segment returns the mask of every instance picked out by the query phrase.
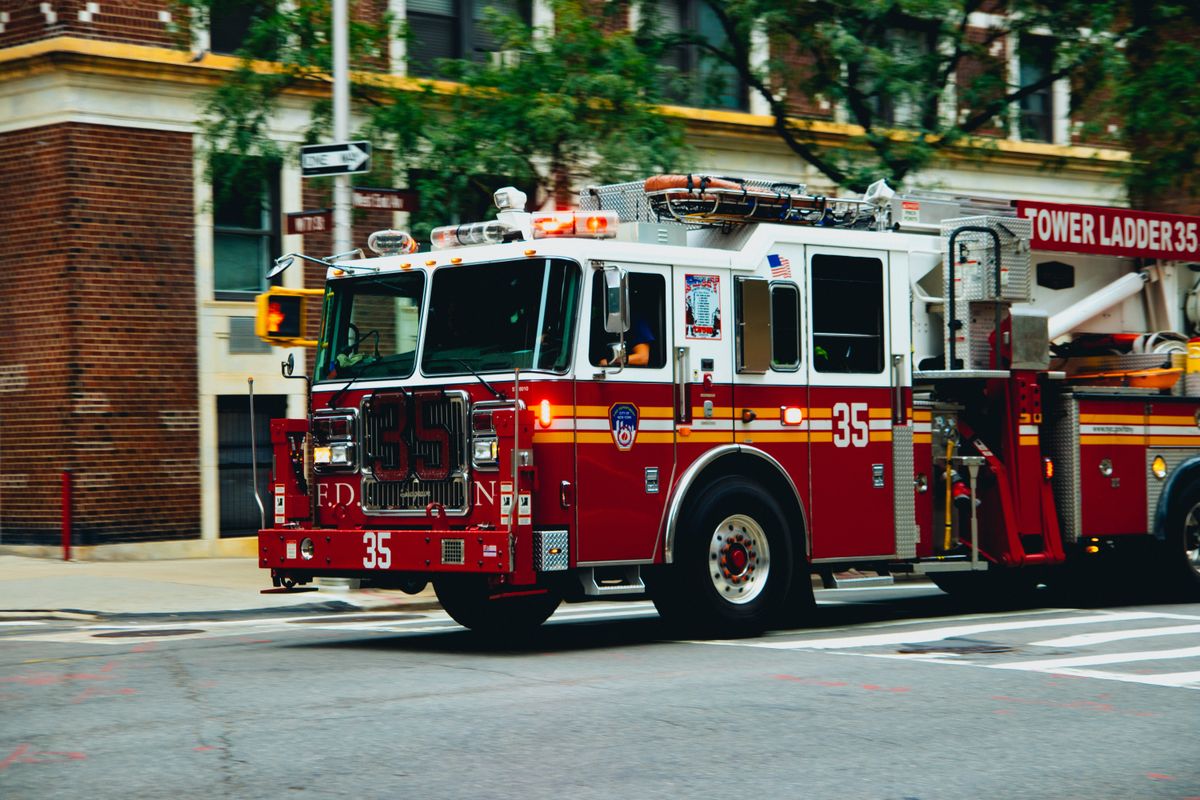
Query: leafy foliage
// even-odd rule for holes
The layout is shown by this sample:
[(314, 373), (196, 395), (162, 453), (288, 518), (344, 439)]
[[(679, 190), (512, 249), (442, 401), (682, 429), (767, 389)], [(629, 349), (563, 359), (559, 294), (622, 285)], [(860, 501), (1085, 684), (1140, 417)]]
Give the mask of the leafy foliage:
[[(605, 3), (601, 14), (588, 0), (553, 0), (554, 31), (540, 30), (489, 9), (485, 23), (500, 51), (479, 59), (443, 59), (436, 64), (437, 79), (414, 79), (398, 82), (380, 70), (389, 39), (405, 35), (410, 52), (421, 44), (388, 17), (376, 24), (355, 21), (350, 32), (354, 98), (368, 119), (364, 135), (392, 151), (391, 166), (398, 185), (411, 184), (422, 195), (420, 229), (476, 213), (480, 196), (489, 197), (501, 179), (526, 189), (534, 206), (569, 203), (569, 190), (586, 179), (617, 180), (671, 168), (687, 155), (681, 126), (658, 112), (661, 67), (653, 54), (640, 50), (634, 34), (610, 22), (618, 7)], [(328, 0), (294, 0), (266, 10), (253, 23), (238, 70), (208, 97), (203, 131), (211, 150), (249, 156), (279, 156), (279, 145), (270, 138), (270, 126), (285, 90), (330, 80), (331, 60)], [(329, 104), (317, 103), (305, 140), (328, 138)], [(208, 7), (206, 0), (181, 0), (203, 19)]]
[[(1095, 68), (1113, 53), (1114, 8), (1108, 0), (1009, 0), (1002, 14), (985, 15), (990, 25), (981, 36), (968, 24), (975, 13), (1000, 11), (997, 4), (975, 0), (807, 0), (705, 0), (721, 22), (728, 42), (719, 47), (689, 34), (680, 35), (715, 59), (733, 67), (748, 87), (766, 102), (780, 138), (798, 155), (836, 184), (859, 191), (881, 175), (896, 186), (942, 151), (976, 135), (1006, 127), (1006, 117), (1021, 100), (1063, 78)], [(1008, 80), (1002, 49), (1036, 33), (1054, 43), (1054, 66), (1038, 79), (1017, 87)], [(826, 145), (813, 125), (794, 117), (796, 101), (802, 99), (811, 107), (844, 107), (848, 121), (862, 129), (846, 146)], [(755, 30), (769, 31), (771, 58), (755, 61), (753, 40)]]

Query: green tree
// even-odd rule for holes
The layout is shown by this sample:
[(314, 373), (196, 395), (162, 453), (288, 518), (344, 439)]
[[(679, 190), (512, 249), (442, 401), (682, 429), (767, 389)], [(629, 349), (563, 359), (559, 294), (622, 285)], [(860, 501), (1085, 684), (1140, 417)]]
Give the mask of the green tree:
[[(369, 119), (364, 134), (390, 153), (391, 178), (404, 185), (412, 177), (421, 197), (421, 228), (461, 217), (504, 178), (527, 190), (534, 206), (570, 203), (570, 189), (589, 178), (607, 182), (669, 169), (687, 156), (681, 124), (658, 112), (660, 71), (655, 52), (643, 51), (633, 33), (612, 22), (617, 6), (578, 0), (552, 0), (554, 30), (537, 30), (519, 20), (489, 10), (486, 23), (500, 51), (480, 59), (448, 59), (437, 62), (435, 79), (412, 79), (398, 84), (381, 70), (391, 37), (408, 36), (410, 49), (419, 46), (402, 26), (388, 17), (378, 24), (355, 22), (350, 29), (353, 93), (357, 109)], [(286, 91), (324, 85), (332, 78), (328, 0), (294, 0), (263, 9), (252, 25), (238, 69), (206, 98), (204, 131), (211, 150), (249, 156), (280, 156), (280, 146), (268, 136), (269, 123)], [(329, 138), (329, 102), (317, 101), (306, 137), (309, 142)], [(203, 18), (209, 7), (207, 0), (180, 0)]]
[(1105, 88), (1111, 100), (1110, 113), (1131, 153), (1127, 182), (1131, 204), (1138, 207), (1196, 212), (1196, 198), (1200, 193), (1200, 183), (1197, 179), (1200, 153), (1200, 51), (1195, 44), (1200, 35), (1200, 9), (1194, 4), (1130, 2), (1125, 13), (1128, 24), (1123, 46), (1112, 63)]
[[(790, 149), (836, 184), (858, 191), (880, 176), (897, 186), (943, 151), (978, 135), (1005, 127), (1003, 117), (1022, 102), (1056, 81), (1099, 69), (1115, 50), (1115, 11), (1110, 0), (1011, 0), (1004, 5), (1005, 15), (987, 15), (991, 25), (979, 35), (968, 23), (977, 12), (997, 10), (997, 4), (978, 0), (705, 0), (727, 35), (720, 45), (691, 33), (674, 35), (675, 43), (699, 47), (709, 58), (730, 66), (748, 88), (767, 103), (777, 134)], [(800, 96), (814, 103), (822, 100), (845, 109), (849, 120), (863, 131), (847, 144), (831, 144), (808, 122), (795, 116), (790, 100)], [(1050, 45), (1050, 65), (1041, 75), (1020, 86), (1008, 82), (1004, 61), (992, 48), (1014, 45), (1027, 47), (1035, 38)], [(752, 44), (756, 31), (764, 31), (770, 43), (770, 58), (756, 63)]]

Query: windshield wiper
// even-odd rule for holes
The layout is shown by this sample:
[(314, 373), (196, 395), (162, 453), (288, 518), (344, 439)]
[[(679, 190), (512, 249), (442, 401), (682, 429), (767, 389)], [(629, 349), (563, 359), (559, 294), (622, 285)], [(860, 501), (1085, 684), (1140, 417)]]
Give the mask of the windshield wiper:
[[(367, 364), (355, 375), (348, 380), (331, 398), (329, 402), (329, 408), (335, 408), (338, 400), (354, 383), (373, 367), (387, 363), (381, 358)], [(401, 392), (408, 394), (402, 387), (400, 387)]]
[(471, 366), (466, 360), (457, 358), (454, 360), (465, 368), (489, 390), (498, 399), (503, 401), (507, 399), (504, 394), (496, 389), (477, 372)]

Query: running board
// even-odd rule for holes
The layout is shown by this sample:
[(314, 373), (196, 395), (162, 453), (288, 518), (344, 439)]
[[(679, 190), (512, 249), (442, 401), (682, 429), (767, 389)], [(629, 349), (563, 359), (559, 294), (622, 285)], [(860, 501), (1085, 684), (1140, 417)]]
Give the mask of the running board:
[(967, 555), (956, 555), (939, 558), (887, 565), (890, 571), (896, 573), (919, 574), (977, 571), (987, 571), (989, 567), (989, 562), (982, 560), (973, 560)]
[(580, 570), (579, 576), (585, 596), (594, 597), (617, 595), (640, 594), (645, 593), (645, 585), (641, 578), (639, 565), (616, 568), (603, 568), (604, 575), (598, 580), (596, 574), (596, 568), (585, 568)]

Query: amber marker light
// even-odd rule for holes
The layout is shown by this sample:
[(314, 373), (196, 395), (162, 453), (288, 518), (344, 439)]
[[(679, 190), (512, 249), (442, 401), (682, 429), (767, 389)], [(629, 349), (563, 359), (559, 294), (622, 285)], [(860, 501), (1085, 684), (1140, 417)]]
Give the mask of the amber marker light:
[(531, 257), (536, 255), (537, 251), (533, 249), (528, 249), (523, 252), (526, 257)]
[(1052, 479), (1054, 474), (1054, 466), (1053, 461), (1049, 458), (1043, 458), (1044, 478), (1048, 481)]
[(432, 267), (436, 265), (436, 260), (430, 259), (425, 262), (426, 267)]
[(1166, 479), (1167, 471), (1167, 465), (1165, 460), (1160, 454), (1152, 460), (1151, 470), (1154, 477), (1160, 480)]
[(450, 259), (450, 263), (456, 265), (461, 264), (463, 260), (461, 257), (453, 257)]

